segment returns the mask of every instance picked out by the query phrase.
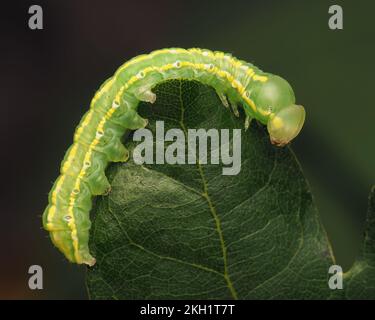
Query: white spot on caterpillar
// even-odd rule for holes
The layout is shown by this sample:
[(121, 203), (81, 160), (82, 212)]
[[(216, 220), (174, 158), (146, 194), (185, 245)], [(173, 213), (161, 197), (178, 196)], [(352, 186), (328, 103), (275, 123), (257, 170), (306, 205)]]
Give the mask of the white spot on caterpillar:
[(121, 104), (117, 101), (115, 99), (112, 103), (112, 107), (113, 109), (117, 109), (120, 105)]
[(72, 217), (70, 215), (66, 215), (65, 217), (64, 215), (64, 220), (66, 221), (70, 221)]
[(104, 132), (102, 131), (97, 131), (96, 134), (96, 138), (99, 139), (104, 135)]
[(145, 73), (142, 71), (138, 73), (136, 77), (138, 78), (136, 79), (141, 79), (145, 77)]
[(241, 67), (240, 68), (246, 71), (247, 70), (250, 68), (246, 65), (241, 65)]
[(173, 67), (180, 68), (181, 66), (181, 62), (180, 61), (176, 61), (173, 65), (175, 66)]
[(174, 54), (178, 53), (177, 52), (177, 51), (178, 50), (173, 49), (169, 50), (169, 53)]
[(85, 161), (84, 163), (84, 167), (87, 168), (91, 166), (91, 162), (89, 161)]
[(209, 52), (205, 51), (203, 51), (202, 54), (204, 56), (208, 56), (209, 54)]

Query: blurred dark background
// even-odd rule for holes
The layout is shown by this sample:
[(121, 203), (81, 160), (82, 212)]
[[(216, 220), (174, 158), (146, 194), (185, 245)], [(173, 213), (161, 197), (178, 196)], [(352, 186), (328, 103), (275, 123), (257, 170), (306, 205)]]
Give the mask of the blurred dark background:
[[(337, 261), (346, 270), (351, 266), (360, 246), (369, 190), (375, 179), (375, 120), (374, 87), (375, 27), (374, 23), (375, 1), (266, 1), (178, 1), (174, 0), (142, 1), (99, 1), (87, 0), (23, 1), (19, 0), (2, 4), (1, 17), (1, 111), (1, 153), (3, 182), (1, 186), (0, 279), (0, 298), (29, 298), (77, 299), (87, 297), (84, 280), (85, 268), (69, 264), (52, 245), (45, 231), (41, 229), (41, 215), (47, 203), (47, 194), (58, 174), (59, 164), (72, 140), (73, 130), (88, 107), (95, 90), (125, 61), (131, 57), (157, 49), (171, 46), (188, 47), (201, 47), (233, 53), (236, 57), (252, 62), (262, 69), (282, 76), (290, 82), (296, 92), (297, 102), (304, 105), (307, 111), (307, 123), (293, 147), (309, 181), (323, 222), (333, 246)], [(44, 270), (44, 290), (31, 291), (28, 287), (28, 267), (33, 264), (40, 264)], [(328, 7), (333, 4), (342, 5), (344, 12), (344, 30), (331, 31), (328, 27)], [(41, 5), (44, 11), (44, 29), (32, 31), (28, 27), (28, 7), (33, 4)]]

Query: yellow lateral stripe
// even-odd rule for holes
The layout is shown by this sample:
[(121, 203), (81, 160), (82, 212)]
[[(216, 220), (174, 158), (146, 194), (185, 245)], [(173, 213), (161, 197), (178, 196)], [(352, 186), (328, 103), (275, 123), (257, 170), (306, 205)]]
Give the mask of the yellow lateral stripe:
[[(115, 76), (117, 75), (126, 69), (130, 66), (143, 61), (151, 59), (158, 55), (168, 53), (176, 54), (179, 53), (189, 53), (189, 51), (185, 49), (177, 48), (175, 49), (165, 49), (157, 50), (149, 54), (140, 56), (130, 60), (117, 69)], [(91, 104), (94, 104), (98, 98), (99, 99), (102, 96), (109, 87), (105, 86), (100, 90), (99, 90), (92, 100)], [(112, 84), (113, 80), (111, 83)]]
[(81, 134), (82, 134), (84, 127), (86, 127), (90, 122), (94, 113), (94, 110), (92, 109), (90, 109), (81, 125), (77, 128), (74, 138), (77, 141)]
[[(71, 235), (73, 243), (74, 251), (74, 255), (77, 262), (81, 262), (81, 257), (79, 251), (79, 244), (73, 209), (76, 200), (76, 196), (80, 190), (81, 179), (85, 176), (86, 171), (86, 167), (83, 165), (75, 182), (74, 187), (70, 195), (69, 199), (68, 214), (70, 218), (68, 225), (71, 230)], [(115, 108), (111, 108), (101, 120), (95, 132), (104, 132), (104, 126), (107, 120), (111, 117), (115, 110)], [(93, 141), (92, 141), (86, 154), (83, 163), (90, 161), (91, 159), (92, 152), (95, 146), (99, 143), (101, 137), (95, 137)]]
[[(200, 70), (204, 70), (211, 73), (215, 74), (221, 77), (225, 78), (231, 83), (232, 87), (236, 89), (244, 100), (246, 101), (255, 112), (257, 111), (256, 107), (254, 103), (251, 99), (246, 96), (246, 90), (244, 86), (238, 81), (229, 73), (214, 66), (203, 64), (195, 64), (190, 62), (184, 61), (185, 62), (180, 62), (182, 68), (184, 66), (189, 67)], [(166, 71), (173, 68), (177, 67), (173, 64), (168, 64), (158, 68), (160, 72)]]
[(64, 175), (68, 170), (77, 152), (78, 148), (78, 143), (75, 143), (71, 149), (68, 156), (66, 161), (64, 163), (61, 168), (61, 173)]
[[(47, 215), (47, 225), (51, 223), (54, 216), (56, 212), (56, 205), (54, 204), (52, 204), (49, 209)], [(50, 230), (49, 227), (48, 230)]]
[(111, 79), (107, 81), (105, 85), (99, 90), (96, 93), (91, 101), (90, 106), (90, 108), (92, 108), (96, 101), (106, 92), (107, 92), (114, 82), (114, 80), (112, 77)]
[(224, 58), (228, 59), (228, 60), (232, 67), (237, 68), (246, 67), (247, 71), (247, 75), (251, 78), (252, 77), (254, 81), (259, 81), (264, 82), (268, 80), (268, 77), (264, 76), (256, 75), (253, 69), (247, 66), (242, 64), (241, 61), (240, 61), (233, 57), (228, 55), (226, 55), (222, 52), (213, 52), (208, 50), (204, 50), (197, 48), (194, 48), (186, 50), (192, 53), (196, 53), (200, 55), (207, 56), (211, 57), (214, 60), (222, 59)]
[[(62, 165), (61, 170), (61, 174), (58, 179), (58, 181), (55, 188), (52, 192), (52, 196), (51, 199), (52, 205), (49, 210), (47, 214), (47, 221), (51, 223), (53, 219), (56, 212), (57, 197), (57, 193), (61, 188), (64, 182), (65, 178), (65, 174), (69, 169), (76, 154), (78, 149), (78, 144), (74, 144), (70, 151), (66, 160)], [(76, 139), (78, 140), (79, 135), (83, 132), (83, 127), (87, 126), (87, 125), (92, 117), (92, 113), (88, 113), (88, 114), (85, 120), (82, 124), (77, 130)]]
[(265, 82), (269, 79), (265, 76), (255, 75), (254, 74), (253, 78), (256, 82), (257, 81)]
[[(190, 67), (194, 69), (208, 71), (206, 72), (212, 73), (220, 77), (225, 78), (230, 82), (233, 88), (237, 89), (240, 95), (251, 107), (255, 112), (257, 111), (256, 107), (254, 103), (251, 99), (246, 96), (246, 88), (228, 72), (220, 69), (215, 66), (205, 64), (199, 63), (201, 64), (194, 63), (187, 61), (180, 62), (180, 67)], [(160, 67), (147, 67), (139, 72), (144, 74), (145, 77), (149, 72), (154, 71), (163, 72), (175, 68), (179, 68), (174, 64), (167, 64)], [(140, 79), (138, 76), (132, 76), (126, 84), (121, 87), (114, 100), (118, 103), (120, 103), (120, 99), (125, 90), (131, 85)], [(250, 74), (254, 74), (254, 72), (251, 68), (248, 72)]]
[(131, 65), (132, 65), (139, 62), (154, 58), (155, 56), (166, 53), (170, 53), (174, 54), (181, 53), (189, 53), (189, 51), (185, 49), (177, 48), (175, 49), (165, 49), (157, 50), (147, 55), (144, 55), (137, 58), (131, 59), (131, 60), (127, 62), (116, 71), (116, 74), (120, 73)]
[[(62, 248), (60, 249), (65, 252), (69, 252), (67, 251), (69, 250), (67, 246), (63, 245), (64, 242), (61, 241), (61, 235), (58, 235), (60, 234), (56, 232), (52, 232), (51, 234), (51, 238), (52, 237), (54, 242), (59, 243), (59, 244)], [(56, 231), (58, 231), (57, 229)]]
[(78, 144), (75, 144), (70, 151), (66, 161), (64, 163), (61, 168), (61, 174), (59, 177), (55, 187), (52, 193), (51, 199), (52, 205), (49, 210), (47, 216), (47, 220), (48, 222), (52, 222), (52, 220), (56, 212), (57, 197), (57, 193), (61, 188), (64, 182), (65, 178), (65, 173), (69, 168), (77, 152), (78, 148)]
[(49, 210), (47, 214), (47, 220), (48, 222), (52, 222), (52, 220), (56, 212), (57, 197), (57, 193), (61, 188), (65, 179), (65, 177), (64, 175), (60, 175), (60, 176), (53, 191), (52, 190), (51, 201), (52, 205)]
[[(167, 53), (175, 54), (182, 53), (196, 53), (200, 55), (207, 56), (211, 57), (214, 60), (222, 59), (226, 55), (222, 52), (214, 52), (207, 50), (202, 50), (198, 48), (193, 48), (189, 49), (164, 49), (155, 51), (151, 54), (142, 56), (138, 58), (133, 59), (126, 63), (121, 67), (117, 70), (116, 74), (124, 70), (131, 65), (154, 57), (157, 55)], [(268, 80), (268, 77), (264, 76), (256, 75), (253, 69), (247, 66), (243, 65), (240, 61), (233, 57), (227, 55), (226, 57), (229, 57), (229, 61), (231, 65), (235, 68), (239, 68), (243, 66), (247, 68), (246, 74), (255, 81), (259, 81), (264, 82)], [(131, 83), (128, 82), (121, 87), (116, 97), (115, 101), (119, 102), (119, 98)], [(146, 67), (143, 71), (148, 74), (147, 69), (152, 69), (155, 67)], [(133, 78), (137, 79), (136, 75)]]

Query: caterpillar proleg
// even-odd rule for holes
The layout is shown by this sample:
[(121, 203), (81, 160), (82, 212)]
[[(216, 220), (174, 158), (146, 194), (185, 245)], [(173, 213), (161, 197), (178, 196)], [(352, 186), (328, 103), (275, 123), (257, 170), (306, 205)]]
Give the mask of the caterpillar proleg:
[(90, 110), (84, 115), (74, 134), (74, 142), (67, 152), (62, 162), (59, 176), (49, 194), (49, 204), (43, 213), (43, 227), (50, 232), (51, 240), (64, 254), (69, 261), (90, 266), (95, 265), (95, 259), (90, 253), (88, 243), (91, 223), (89, 217), (93, 196), (105, 194), (111, 187), (104, 173), (108, 163), (128, 160), (128, 152), (121, 142), (121, 138), (126, 131), (145, 127), (148, 121), (137, 114), (138, 101), (154, 102), (158, 97), (151, 91), (158, 83), (172, 79), (195, 80), (214, 87), (225, 107), (229, 107), (237, 117), (240, 104), (246, 115), (245, 126), (247, 130), (251, 119), (256, 119), (267, 126), (271, 142), (279, 146), (285, 145), (298, 135), (304, 123), (305, 112), (303, 107), (295, 104), (295, 97), (292, 89), (287, 81), (278, 76), (263, 72), (253, 65), (221, 52), (194, 48), (190, 49), (170, 48), (155, 51), (147, 55), (141, 55), (130, 60), (120, 67), (111, 78), (106, 81), (96, 93), (91, 102)]

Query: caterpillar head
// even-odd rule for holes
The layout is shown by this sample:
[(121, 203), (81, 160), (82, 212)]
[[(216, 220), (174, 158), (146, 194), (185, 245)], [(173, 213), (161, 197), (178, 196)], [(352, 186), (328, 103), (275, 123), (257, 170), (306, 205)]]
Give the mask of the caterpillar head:
[(283, 146), (288, 143), (298, 135), (304, 123), (305, 117), (305, 111), (303, 106), (293, 104), (282, 109), (275, 114), (270, 116), (267, 126), (271, 141), (272, 144), (279, 146)]
[(267, 81), (262, 84), (259, 89), (256, 96), (256, 101), (257, 107), (262, 114), (266, 115), (267, 128), (269, 133), (272, 144), (279, 146), (284, 146), (298, 135), (304, 123), (305, 117), (305, 111), (303, 107), (295, 104), (295, 98), (293, 90), (287, 81), (278, 76), (270, 75)]

